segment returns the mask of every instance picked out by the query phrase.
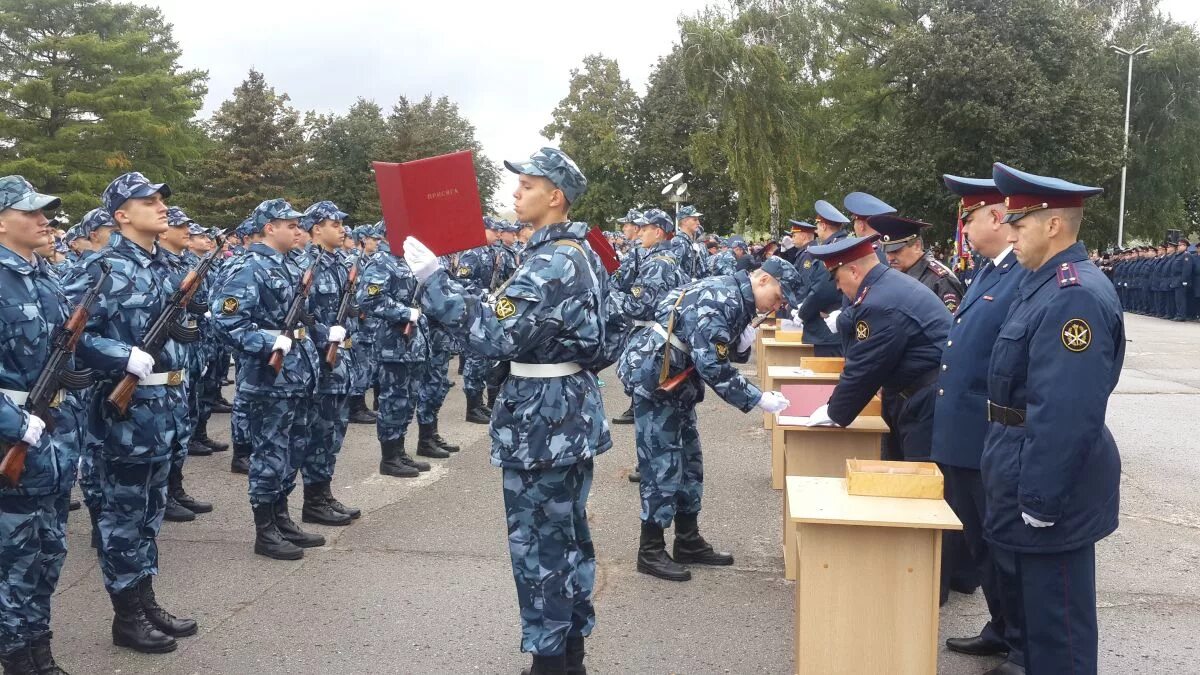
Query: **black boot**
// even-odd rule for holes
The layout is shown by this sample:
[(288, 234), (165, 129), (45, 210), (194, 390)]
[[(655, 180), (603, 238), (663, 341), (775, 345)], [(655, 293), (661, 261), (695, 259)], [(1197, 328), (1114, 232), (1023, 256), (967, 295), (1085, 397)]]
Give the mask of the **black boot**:
[(91, 546), (99, 554), (101, 547), (100, 529), (98, 523), (99, 514), (95, 509), (90, 506), (88, 508), (91, 525), (91, 533), (90, 540)]
[(138, 588), (141, 605), (147, 618), (153, 626), (163, 633), (172, 637), (188, 637), (196, 634), (199, 626), (195, 620), (177, 618), (158, 604), (153, 587), (152, 576), (147, 576), (139, 583)]
[(202, 443), (194, 437), (189, 440), (187, 447), (187, 455), (189, 456), (204, 457), (213, 455), (213, 450), (206, 445)]
[(38, 675), (70, 675), (57, 664), (52, 654), (51, 645), (52, 632), (48, 632), (30, 643), (30, 654)]
[(634, 424), (635, 421), (632, 406), (631, 406), (619, 416), (612, 418), (611, 422), (614, 424)]
[(409, 455), (407, 453), (402, 446), (400, 449), (400, 461), (408, 466), (416, 469), (420, 472), (427, 472), (431, 470), (431, 465), (427, 462), (415, 460)]
[(354, 507), (350, 507), (343, 504), (334, 497), (331, 491), (331, 483), (327, 481), (320, 484), (323, 494), (324, 499), (334, 511), (347, 515), (352, 519), (358, 519), (361, 515), (361, 509)]
[(170, 471), (168, 485), (168, 510), (170, 501), (173, 500), (180, 507), (194, 514), (188, 520), (193, 520), (195, 514), (209, 513), (213, 511), (213, 504), (197, 500), (188, 494), (183, 486), (182, 467), (173, 466)]
[(341, 526), (350, 525), (352, 518), (348, 515), (334, 510), (325, 498), (325, 492), (321, 486), (328, 486), (328, 482), (322, 484), (304, 485), (304, 501), (302, 509), (302, 522), (334, 526)]
[(282, 537), (288, 541), (302, 548), (308, 548), (324, 546), (326, 542), (324, 536), (307, 533), (300, 529), (290, 517), (288, 505), (288, 496), (284, 494), (278, 497), (275, 503), (275, 523)]
[(433, 429), (433, 434), (432, 439), (440, 448), (450, 453), (455, 453), (459, 452), (461, 448), (457, 445), (451, 444), (441, 437), (438, 428), (438, 422), (435, 420), (432, 425)]
[(567, 673), (566, 666), (566, 657), (564, 654), (554, 655), (542, 655), (534, 654), (531, 667), (522, 671), (522, 675), (564, 675)]
[(113, 645), (125, 647), (144, 653), (165, 653), (173, 651), (177, 648), (177, 641), (172, 637), (162, 632), (151, 623), (142, 606), (138, 587), (132, 586), (117, 594), (110, 595), (114, 611), (112, 626)]
[(566, 662), (565, 667), (565, 672), (569, 675), (586, 675), (587, 671), (583, 662), (585, 657), (585, 638), (581, 635), (569, 635), (566, 641), (565, 658)]
[(251, 447), (240, 445), (235, 443), (231, 460), (231, 473), (248, 475), (249, 471), (251, 451)]
[(641, 480), (641, 475), (639, 469), (635, 467), (629, 472), (628, 479), (630, 483), (640, 484)]
[(665, 550), (664, 530), (653, 522), (642, 521), (640, 543), (637, 560), (637, 571), (663, 579), (674, 581), (687, 581), (691, 579), (691, 573), (687, 568), (677, 563), (668, 556)]
[(32, 659), (31, 651), (28, 647), (24, 647), (12, 652), (6, 654), (0, 655), (0, 666), (3, 666), (3, 675), (39, 675), (39, 671)]
[(350, 407), (349, 422), (357, 424), (375, 424), (377, 420), (377, 416), (366, 407), (364, 394), (350, 397)]
[(223, 443), (210, 438), (207, 431), (208, 418), (203, 418), (198, 421), (195, 429), (193, 433), (192, 439), (202, 444), (208, 448), (213, 452), (223, 452), (229, 450), (229, 444)]
[(491, 412), (484, 412), (481, 393), (475, 393), (477, 394), (467, 395), (467, 406), (466, 410), (465, 421), (469, 423), (480, 424), (490, 424)]
[[(376, 385), (372, 390), (373, 393), (371, 410), (374, 412), (379, 412), (380, 394), (380, 388)], [(364, 397), (365, 400), (365, 394)]]
[(393, 441), (385, 441), (381, 443), (382, 458), (379, 469), (382, 475), (398, 477), (419, 477), (419, 470), (402, 461), (404, 438)]
[(698, 527), (698, 514), (676, 513), (674, 522), (675, 526), (675, 537), (673, 547), (673, 557), (677, 562), (685, 564), (696, 564), (718, 566), (728, 566), (734, 564), (734, 559), (731, 553), (714, 551), (711, 545), (700, 535)]
[(74, 499), (70, 499), (69, 504), (68, 511), (76, 511), (81, 509), (82, 505), (81, 500)]
[(486, 407), (490, 418), (491, 412), (495, 408), (495, 403), (498, 397), (499, 392), (499, 388), (488, 387), (487, 392), (487, 398)]
[(195, 520), (195, 513), (184, 507), (175, 499), (172, 496), (168, 495), (165, 507), (164, 516), (164, 520), (171, 522), (190, 522)]
[(254, 553), (278, 560), (297, 560), (303, 557), (304, 553), (302, 549), (283, 538), (275, 523), (275, 511), (273, 503), (272, 504), (252, 505), (256, 532), (254, 548)]
[(437, 459), (444, 459), (449, 457), (450, 453), (440, 448), (433, 440), (433, 424), (419, 424), (419, 441), (416, 453), (419, 456), (427, 457)]

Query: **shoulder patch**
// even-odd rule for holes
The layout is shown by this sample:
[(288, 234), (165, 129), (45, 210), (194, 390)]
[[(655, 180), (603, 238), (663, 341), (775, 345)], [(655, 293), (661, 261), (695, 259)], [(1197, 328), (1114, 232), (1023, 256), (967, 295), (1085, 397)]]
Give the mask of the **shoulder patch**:
[(506, 296), (499, 299), (496, 305), (495, 312), (498, 319), (504, 320), (513, 316), (516, 314), (516, 307), (512, 300)]
[(1063, 327), (1061, 334), (1062, 343), (1067, 350), (1078, 353), (1084, 351), (1090, 346), (1091, 336), (1090, 326), (1086, 321), (1080, 318), (1073, 318), (1066, 322)]
[(854, 306), (859, 306), (865, 299), (870, 289), (870, 286), (864, 286), (860, 291), (853, 305)]
[(716, 355), (718, 360), (727, 360), (729, 351), (728, 344), (725, 342), (715, 342), (714, 344)]
[(957, 293), (947, 293), (942, 296), (942, 300), (946, 307), (953, 313), (958, 307), (960, 299)]
[(640, 298), (643, 293), (643, 287), (639, 285), (635, 285), (630, 290), (631, 294), (636, 298)]
[(458, 267), (457, 272), (457, 276), (461, 278), (468, 277), (471, 275), (471, 268), (465, 265), (463, 265)]
[(812, 266), (812, 260), (810, 259), (806, 259), (803, 264), (803, 268), (807, 270), (811, 268)]
[(369, 296), (374, 296), (379, 294), (382, 289), (380, 285), (376, 284), (368, 284), (367, 291)]
[(869, 324), (864, 320), (859, 320), (855, 326), (855, 336), (857, 341), (863, 341), (869, 338), (871, 332)]
[(1066, 262), (1061, 264), (1057, 271), (1059, 287), (1062, 288), (1073, 286), (1080, 285), (1077, 271), (1073, 263)]
[(945, 278), (950, 273), (947, 268), (935, 259), (931, 259), (927, 267), (934, 272), (934, 274), (940, 278)]
[(224, 314), (233, 314), (240, 307), (238, 299), (234, 297), (228, 297), (223, 300), (221, 307)]

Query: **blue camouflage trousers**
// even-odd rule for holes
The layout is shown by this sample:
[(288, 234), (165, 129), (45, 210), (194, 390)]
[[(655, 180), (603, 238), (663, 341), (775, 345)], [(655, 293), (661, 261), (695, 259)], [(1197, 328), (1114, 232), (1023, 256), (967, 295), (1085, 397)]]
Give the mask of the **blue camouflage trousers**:
[(380, 365), (375, 347), (375, 343), (362, 341), (356, 338), (352, 341), (350, 350), (351, 354), (350, 369), (350, 396), (362, 396), (376, 381)]
[(296, 473), (304, 463), (311, 445), (310, 436), (316, 416), (314, 397), (292, 398), (275, 398), (247, 395), (244, 399), (248, 428), (249, 442), (252, 447), (249, 472), (249, 498), (252, 506), (273, 504), (279, 497), (288, 495), (294, 489)]
[(638, 465), (640, 475), (641, 519), (646, 522), (652, 521), (665, 529), (670, 526), (677, 512), (691, 514), (700, 512), (703, 492), (703, 463), (694, 405), (679, 406), (668, 400), (641, 397), (635, 394), (633, 398)]
[(235, 389), (234, 397), (231, 403), (231, 413), (230, 417), (231, 431), (231, 442), (235, 448), (251, 446), (250, 423), (247, 413), (248, 400), (239, 387)]
[(314, 413), (310, 434), (310, 446), (301, 466), (302, 477), (305, 485), (319, 484), (331, 481), (334, 474), (336, 460), (343, 443), (349, 421), (349, 397), (345, 394), (317, 394), (315, 398)]
[(381, 364), (379, 379), (379, 389), (380, 395), (377, 422), (377, 436), (381, 443), (405, 438), (407, 429), (413, 418), (418, 396), (417, 387), (421, 373), (427, 368), (424, 362), (386, 362)]
[(97, 454), (93, 467), (94, 475), (101, 492), (98, 513), (98, 526), (100, 538), (99, 558), (105, 586), (111, 595), (138, 584), (144, 577), (158, 574), (158, 552), (156, 539), (163, 521), (170, 461), (167, 457), (160, 461), (135, 463), (103, 458)]
[(595, 624), (595, 612), (592, 599), (596, 570), (595, 552), (587, 520), (586, 508), (593, 475), (593, 460), (589, 459), (569, 466), (536, 470), (503, 468), (503, 492), (508, 528), (509, 549), (517, 592), (522, 626), (521, 651), (544, 655), (563, 654), (567, 636), (589, 636)]
[(69, 498), (68, 493), (54, 493), (41, 496), (0, 496), (0, 654), (7, 654), (26, 646), (50, 631), (51, 597), (55, 590), (67, 551), (65, 537)]
[(495, 362), (483, 358), (471, 352), (464, 352), (463, 385), (464, 392), (468, 397), (484, 393), (487, 376)]
[(417, 419), (419, 424), (432, 424), (437, 422), (438, 415), (450, 388), (450, 382), (448, 374), (450, 355), (449, 351), (436, 350), (432, 350), (430, 361), (424, 363), (424, 370), (418, 375), (417, 390)]

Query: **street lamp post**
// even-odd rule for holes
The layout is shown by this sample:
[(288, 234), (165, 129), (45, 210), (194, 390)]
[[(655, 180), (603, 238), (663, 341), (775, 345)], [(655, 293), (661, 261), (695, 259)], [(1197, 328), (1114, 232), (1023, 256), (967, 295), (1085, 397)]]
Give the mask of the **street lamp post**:
[(1127, 163), (1130, 117), (1133, 58), (1138, 55), (1147, 54), (1153, 51), (1153, 48), (1149, 48), (1144, 43), (1132, 50), (1122, 48), (1111, 44), (1110, 48), (1119, 53), (1128, 56), (1127, 92), (1124, 131), (1123, 154), (1123, 162), (1121, 172), (1121, 189), (1119, 203), (1118, 236), (1117, 247), (1123, 247), (1123, 238), (1125, 210), (1125, 201), (1127, 170)]
[(684, 201), (687, 189), (687, 183), (682, 182), (684, 175), (683, 173), (677, 173), (669, 179), (663, 188), (661, 195), (669, 195), (667, 200), (673, 203), (675, 212), (674, 217), (676, 228), (678, 225), (678, 216), (679, 204)]

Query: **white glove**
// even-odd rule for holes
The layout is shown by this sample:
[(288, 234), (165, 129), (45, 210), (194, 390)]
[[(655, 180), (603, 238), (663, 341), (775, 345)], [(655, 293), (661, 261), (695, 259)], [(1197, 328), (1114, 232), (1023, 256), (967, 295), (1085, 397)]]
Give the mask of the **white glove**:
[(1036, 528), (1052, 527), (1055, 523), (1041, 521), (1025, 513), (1022, 513), (1022, 518), (1026, 525)]
[(293, 343), (292, 339), (284, 335), (278, 335), (276, 338), (271, 351), (281, 351), (286, 356), (291, 350)]
[(797, 324), (801, 324), (804, 322), (800, 316), (798, 309), (793, 309), (790, 314), (791, 321)]
[(833, 311), (829, 316), (825, 318), (825, 322), (828, 327), (832, 332), (836, 333), (838, 329), (837, 328), (837, 320), (841, 313), (841, 309)]
[(410, 316), (409, 323), (417, 323), (421, 317), (422, 313), (420, 309), (415, 307), (410, 309)]
[(342, 326), (338, 325), (334, 325), (329, 328), (328, 333), (327, 342), (332, 343), (340, 343), (345, 340), (347, 333), (346, 329)]
[(829, 417), (828, 410), (828, 404), (824, 404), (814, 411), (810, 416), (806, 426), (813, 427), (819, 426), (836, 427), (840, 426)]
[(405, 239), (404, 246), (404, 258), (419, 281), (424, 282), (440, 268), (437, 258), (425, 245), (418, 240), (410, 236)]
[(757, 406), (767, 413), (777, 413), (786, 409), (791, 403), (781, 393), (773, 391), (765, 391), (757, 402)]
[(45, 429), (45, 423), (42, 419), (35, 415), (29, 413), (28, 418), (27, 428), (22, 440), (26, 444), (31, 447), (36, 446), (39, 442)]
[(752, 326), (748, 325), (743, 331), (740, 336), (737, 345), (737, 352), (743, 352), (750, 348), (754, 344), (756, 336), (756, 331)]
[(203, 316), (207, 319), (211, 319), (212, 317), (212, 312), (210, 311), (206, 311)]
[(136, 376), (140, 380), (145, 378), (151, 373), (155, 363), (155, 359), (147, 353), (137, 347), (132, 347), (126, 366), (126, 371), (131, 374)]

